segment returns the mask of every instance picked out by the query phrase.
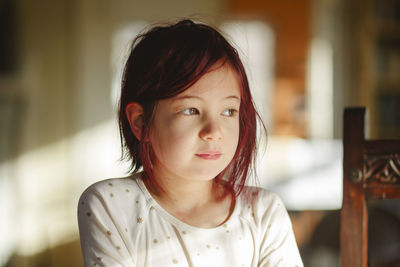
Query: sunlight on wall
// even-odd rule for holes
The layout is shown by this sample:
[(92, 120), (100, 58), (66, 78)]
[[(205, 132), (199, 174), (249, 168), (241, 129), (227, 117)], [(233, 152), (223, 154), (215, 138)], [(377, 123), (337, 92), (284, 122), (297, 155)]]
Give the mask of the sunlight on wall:
[(113, 106), (116, 107), (118, 103), (120, 93), (121, 83), (124, 65), (129, 55), (130, 49), (132, 42), (137, 35), (146, 27), (147, 23), (143, 21), (137, 21), (128, 24), (116, 31), (114, 35), (112, 36), (111, 57), (112, 70), (111, 99)]
[[(96, 181), (107, 178), (124, 176), (128, 165), (117, 162), (120, 155), (118, 130), (115, 122), (106, 122), (95, 127), (88, 129), (54, 144), (30, 151), (22, 155), (15, 160), (2, 165), (0, 171), (8, 175), (7, 179), (2, 179), (2, 191), (9, 193), (1, 195), (2, 199), (6, 204), (7, 209), (1, 210), (7, 214), (2, 221), (1, 233), (3, 237), (0, 248), (2, 258), (6, 258), (11, 248), (15, 248), (17, 253), (23, 255), (32, 255), (45, 249), (77, 238), (76, 206), (80, 195), (86, 187)], [(11, 179), (15, 179), (17, 183), (6, 183)]]
[(311, 138), (333, 138), (333, 53), (331, 45), (327, 40), (321, 39), (312, 39), (309, 63), (308, 92), (307, 92), (309, 116), (309, 134)]
[(262, 161), (265, 166), (261, 183), (262, 187), (268, 188), (277, 193), (283, 200), (288, 209), (295, 210), (317, 210), (340, 209), (342, 200), (342, 142), (338, 140), (318, 139), (305, 140), (307, 139), (278, 137), (274, 136), (269, 138), (268, 148), (267, 152)]
[(18, 209), (16, 230), (17, 236), (17, 249), (23, 254), (32, 254), (45, 248), (51, 244), (53, 238), (58, 238), (58, 234), (54, 235), (53, 233), (63, 233), (68, 232), (68, 220), (64, 220), (68, 217), (66, 206), (70, 189), (68, 178), (69, 171), (65, 157), (68, 148), (66, 139), (56, 144), (44, 147), (24, 154), (15, 161), (15, 176), (18, 181), (18, 197), (17, 201)]

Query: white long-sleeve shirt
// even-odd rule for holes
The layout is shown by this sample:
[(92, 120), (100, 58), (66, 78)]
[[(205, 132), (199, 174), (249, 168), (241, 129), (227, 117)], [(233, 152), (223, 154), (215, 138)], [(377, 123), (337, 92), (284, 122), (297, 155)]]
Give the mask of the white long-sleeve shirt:
[(148, 267), (152, 266), (173, 267), (181, 266), (208, 267), (225, 267), (286, 266), (290, 267), (303, 266), (295, 240), (289, 216), (282, 202), (275, 194), (263, 189), (252, 187), (245, 187), (244, 192), (236, 201), (233, 212), (227, 222), (220, 226), (213, 228), (200, 228), (189, 225), (172, 216), (155, 201), (146, 188), (138, 174), (133, 177), (111, 179), (98, 182), (89, 187), (81, 196), (78, 208), (78, 218), (81, 243), (85, 266), (139, 266)]

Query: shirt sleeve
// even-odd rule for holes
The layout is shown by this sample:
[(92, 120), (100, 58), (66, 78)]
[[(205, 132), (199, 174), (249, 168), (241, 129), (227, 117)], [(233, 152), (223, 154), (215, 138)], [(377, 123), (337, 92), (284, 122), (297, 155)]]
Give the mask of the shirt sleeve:
[(290, 218), (283, 203), (277, 195), (270, 193), (267, 199), (263, 198), (263, 202), (269, 206), (261, 217), (260, 227), (261, 229), (261, 238), (259, 267), (303, 267), (303, 265), (294, 235)]
[(85, 267), (92, 266), (135, 266), (134, 260), (126, 245), (126, 238), (124, 238), (124, 232), (116, 227), (115, 220), (111, 214), (110, 209), (102, 195), (93, 188), (89, 188), (81, 195), (78, 206), (78, 220), (81, 246)]

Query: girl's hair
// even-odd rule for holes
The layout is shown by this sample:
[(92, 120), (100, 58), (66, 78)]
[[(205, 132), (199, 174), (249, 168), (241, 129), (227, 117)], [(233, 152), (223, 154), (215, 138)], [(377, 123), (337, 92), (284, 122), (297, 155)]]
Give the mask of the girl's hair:
[[(173, 25), (157, 26), (137, 36), (133, 42), (123, 73), (121, 93), (119, 108), (119, 123), (122, 151), (122, 159), (131, 160), (130, 173), (136, 173), (143, 167), (145, 177), (155, 189), (160, 189), (152, 174), (152, 158), (154, 157), (150, 143), (146, 141), (151, 129), (155, 104), (159, 100), (173, 97), (186, 90), (203, 76), (216, 63), (228, 64), (237, 74), (241, 89), (241, 101), (239, 113), (240, 127), (239, 140), (236, 152), (231, 162), (215, 179), (219, 183), (223, 178), (228, 186), (237, 196), (242, 191), (249, 173), (254, 168), (256, 144), (257, 113), (254, 107), (245, 70), (237, 52), (219, 32), (210, 26), (185, 19)], [(143, 111), (141, 141), (138, 140), (132, 132), (125, 110), (129, 102), (137, 102), (142, 105)]]

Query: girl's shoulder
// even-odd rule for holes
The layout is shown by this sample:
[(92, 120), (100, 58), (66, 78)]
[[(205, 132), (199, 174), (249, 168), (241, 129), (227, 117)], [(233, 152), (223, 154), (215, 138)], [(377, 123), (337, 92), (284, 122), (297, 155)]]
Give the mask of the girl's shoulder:
[(138, 185), (137, 179), (141, 178), (137, 175), (132, 175), (132, 176), (117, 178), (111, 178), (95, 182), (86, 188), (82, 195), (89, 194), (93, 193), (102, 194), (113, 191), (118, 191), (118, 192), (124, 189), (126, 193), (132, 192), (133, 193), (136, 191), (140, 191), (140, 189)]
[(246, 186), (243, 190), (238, 198), (237, 205), (240, 205), (241, 216), (245, 218), (258, 224), (263, 224), (267, 221), (272, 220), (285, 220), (288, 216), (287, 211), (283, 202), (279, 196), (276, 193), (264, 188), (250, 186)]
[(251, 226), (257, 234), (260, 247), (260, 265), (265, 266), (265, 264), (273, 266), (297, 266), (303, 266), (296, 243), (289, 215), (281, 198), (275, 193), (266, 189), (255, 187), (245, 187), (244, 192), (240, 195), (242, 205), (248, 205), (242, 209), (241, 218)]
[(100, 206), (116, 210), (130, 209), (135, 207), (126, 207), (128, 206), (132, 206), (136, 204), (143, 204), (138, 206), (146, 205), (145, 197), (139, 185), (138, 179), (140, 179), (139, 174), (127, 177), (119, 178), (113, 178), (99, 181), (91, 185), (84, 191), (80, 197), (78, 210), (83, 207), (93, 206), (96, 207)]
[(242, 191), (239, 197), (239, 198), (242, 203), (243, 204), (248, 205), (259, 206), (259, 205), (263, 206), (267, 205), (267, 206), (275, 204), (277, 205), (281, 205), (282, 201), (280, 197), (274, 192), (264, 188), (252, 186), (245, 186)]

